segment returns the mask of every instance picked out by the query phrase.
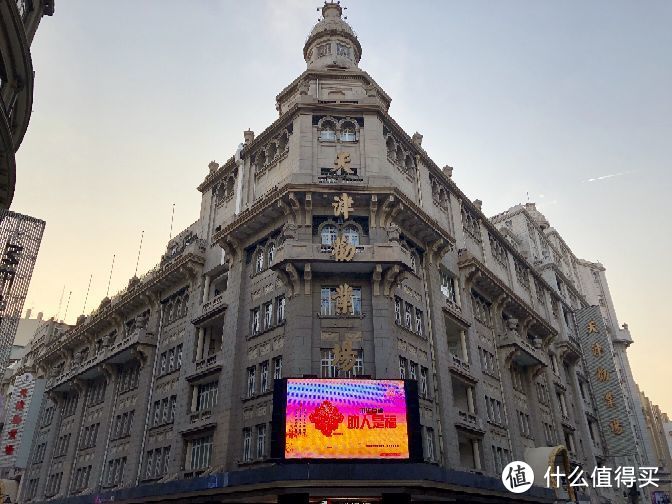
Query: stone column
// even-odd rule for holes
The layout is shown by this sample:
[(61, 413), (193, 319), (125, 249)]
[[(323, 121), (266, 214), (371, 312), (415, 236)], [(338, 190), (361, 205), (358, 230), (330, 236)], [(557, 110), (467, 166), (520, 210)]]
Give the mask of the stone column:
[(470, 362), (468, 349), (467, 342), (466, 334), (464, 330), (460, 330), (460, 340), (462, 352), (462, 359), (465, 363), (469, 364)]
[(198, 338), (196, 354), (196, 359), (195, 359), (197, 362), (201, 360), (203, 356), (204, 334), (204, 328), (200, 327), (202, 328), (198, 328)]
[(210, 276), (206, 275), (204, 280), (203, 297), (203, 301), (201, 302), (205, 303), (208, 301), (210, 288), (211, 280)]
[(192, 389), (191, 410), (190, 408), (191, 413), (196, 412), (198, 404), (198, 387), (193, 385)]
[(475, 414), (474, 397), (473, 393), (474, 389), (472, 386), (468, 386), (470, 387), (467, 387), (467, 394), (468, 412), (471, 414)]
[(474, 462), (474, 466), (476, 470), (481, 470), (482, 467), (481, 464), (479, 445), (479, 440), (477, 439), (473, 439), (472, 442), (473, 454)]

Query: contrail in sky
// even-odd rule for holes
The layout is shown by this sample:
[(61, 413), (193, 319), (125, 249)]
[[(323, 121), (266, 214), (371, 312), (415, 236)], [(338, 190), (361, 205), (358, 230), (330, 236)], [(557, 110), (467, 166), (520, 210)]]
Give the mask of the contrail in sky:
[(633, 171), (625, 171), (627, 172), (622, 172), (611, 174), (609, 174), (593, 178), (586, 180), (588, 182), (592, 182), (599, 181), (607, 179), (624, 175), (634, 173)]

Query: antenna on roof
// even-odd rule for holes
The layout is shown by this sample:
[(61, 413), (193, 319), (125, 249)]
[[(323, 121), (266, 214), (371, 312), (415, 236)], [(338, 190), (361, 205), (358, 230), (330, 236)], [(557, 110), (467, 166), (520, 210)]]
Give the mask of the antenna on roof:
[(172, 204), (172, 209), (171, 220), (170, 229), (169, 240), (172, 239), (172, 233), (174, 217), (175, 205), (175, 203)]
[(138, 277), (137, 276), (137, 273), (142, 246), (144, 235), (144, 229), (141, 234), (141, 238), (140, 243), (138, 254), (134, 276)]
[(86, 312), (86, 306), (88, 299), (88, 295), (89, 295), (92, 278), (92, 274), (91, 273), (89, 281), (85, 298), (84, 307), (82, 313), (85, 314)]
[(113, 254), (112, 264), (111, 267), (106, 294), (106, 298), (107, 297), (109, 296), (109, 292), (111, 281), (113, 271), (116, 255), (117, 254)]
[(55, 316), (55, 319), (58, 320), (58, 316), (59, 316), (62, 304), (64, 293), (65, 288), (65, 284), (64, 284), (60, 297), (59, 301), (58, 310)]
[(65, 312), (63, 319), (64, 323), (65, 322), (67, 318), (67, 314), (69, 307), (70, 300), (72, 292), (73, 291), (69, 291), (68, 299), (67, 302)]

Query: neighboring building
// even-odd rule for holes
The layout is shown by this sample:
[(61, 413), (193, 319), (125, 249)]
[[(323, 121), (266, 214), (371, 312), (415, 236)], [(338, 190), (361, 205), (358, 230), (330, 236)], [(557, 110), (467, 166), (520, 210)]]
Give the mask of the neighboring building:
[[(46, 321), (42, 320), (33, 333), (27, 347), (14, 345), (14, 350), (2, 384), (2, 395), (4, 399), (0, 429), (0, 478), (6, 490), (13, 487), (5, 483), (9, 480), (19, 483), (26, 467), (33, 437), (43, 398), (45, 383), (45, 379), (37, 379), (29, 370), (35, 358), (43, 349), (45, 340), (66, 330), (71, 326), (51, 320)], [(26, 320), (32, 321), (27, 313)]]
[[(659, 406), (653, 404), (643, 392), (640, 392), (646, 426), (649, 436), (652, 441), (654, 451), (650, 458), (650, 464), (656, 466), (660, 466), (661, 479), (667, 483), (653, 490), (658, 492), (657, 498), (660, 502), (664, 502), (667, 497), (667, 503), (671, 502), (672, 496), (672, 428), (669, 416), (660, 410)], [(654, 504), (658, 504), (654, 498)]]
[(27, 346), (39, 328), (43, 325), (45, 321), (43, 318), (43, 312), (38, 312), (37, 317), (33, 318), (31, 317), (32, 313), (32, 309), (27, 309), (24, 318), (20, 319), (16, 330), (16, 334), (14, 340), (15, 345)]
[[(46, 392), (21, 491), (22, 502), (99, 500), (168, 502), (199, 498), (231, 502), (317, 502), (329, 498), (365, 496), (371, 503), (445, 500), (455, 502), (549, 502), (569, 498), (567, 488), (552, 490), (534, 486), (526, 494), (508, 494), (501, 482), (502, 469), (510, 460), (542, 460), (538, 479), (549, 463), (582, 468), (588, 473), (609, 458), (604, 441), (613, 437), (600, 422), (575, 314), (582, 316), (593, 308), (571, 281), (564, 290), (523, 251), (514, 232), (499, 228), (453, 183), (450, 167), (438, 168), (422, 147), (422, 135), (408, 136), (389, 115), (390, 96), (358, 65), (363, 49), (337, 4), (327, 2), (302, 51), (308, 68), (277, 96), (278, 119), (259, 135), (244, 131), (245, 142), (223, 166), (213, 162), (198, 189), (203, 194), (199, 220), (170, 241), (159, 264), (114, 297), (103, 299), (98, 309), (62, 335), (45, 338), (27, 370), (46, 380)], [(270, 458), (274, 378), (307, 376), (328, 378), (360, 376), (417, 380), (424, 463), (280, 463)], [(623, 499), (607, 488), (577, 493), (581, 500)], [(344, 368), (338, 353), (352, 344), (354, 367)], [(618, 435), (630, 435), (619, 424)]]
[(2, 0), (0, 4), (0, 209), (9, 208), (13, 199), (16, 180), (16, 170), (15, 153), (19, 148), (27, 129), (33, 106), (34, 72), (30, 51), (30, 46), (43, 15), (52, 15), (54, 11), (54, 0)]

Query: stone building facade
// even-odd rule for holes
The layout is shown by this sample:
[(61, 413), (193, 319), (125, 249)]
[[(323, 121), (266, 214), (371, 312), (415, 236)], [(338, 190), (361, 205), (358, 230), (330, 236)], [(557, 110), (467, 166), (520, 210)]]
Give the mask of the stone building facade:
[(43, 15), (52, 15), (54, 11), (54, 0), (2, 0), (0, 4), (0, 208), (9, 208), (13, 198), (16, 179), (16, 170), (15, 153), (18, 149), (26, 132), (32, 110), (34, 79), (34, 72), (30, 52), (30, 46)]
[[(21, 495), (23, 501), (90, 502), (91, 494), (116, 501), (141, 502), (183, 499), (234, 502), (306, 502), (331, 497), (365, 497), (372, 502), (406, 502), (448, 498), (460, 502), (552, 502), (567, 492), (534, 487), (524, 495), (507, 494), (500, 480), (503, 466), (541, 449), (588, 472), (607, 457), (584, 368), (572, 312), (590, 304), (579, 290), (563, 293), (515, 242), (513, 233), (489, 218), (453, 183), (451, 167), (439, 168), (422, 147), (421, 134), (407, 135), (389, 114), (390, 96), (358, 65), (363, 49), (337, 4), (327, 2), (303, 49), (307, 69), (277, 96), (278, 119), (257, 136), (248, 130), (234, 156), (221, 165), (213, 161), (201, 186), (202, 200), (199, 220), (170, 241), (160, 263), (143, 277), (131, 279), (127, 287), (64, 334), (46, 341), (33, 370), (47, 379), (43, 409)], [(418, 381), (424, 463), (283, 464), (270, 458), (273, 379), (302, 376), (404, 378)], [(351, 344), (357, 360), (351, 370), (338, 369), (336, 351)], [(600, 497), (593, 491), (583, 499)]]

